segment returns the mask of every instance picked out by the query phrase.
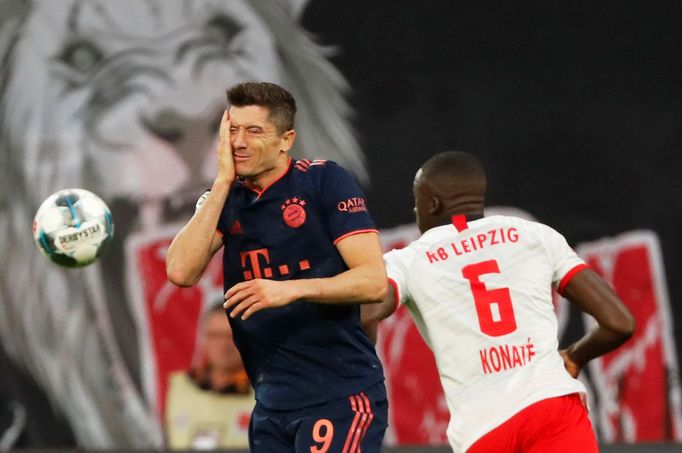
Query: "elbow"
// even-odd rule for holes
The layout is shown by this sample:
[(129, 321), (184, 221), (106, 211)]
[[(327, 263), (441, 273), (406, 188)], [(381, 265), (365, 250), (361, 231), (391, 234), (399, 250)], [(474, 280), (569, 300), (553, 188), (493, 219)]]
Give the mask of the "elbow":
[(379, 303), (383, 302), (387, 295), (387, 286), (385, 283), (378, 286), (375, 297), (375, 303)]
[(196, 284), (199, 278), (194, 277), (187, 271), (177, 266), (174, 266), (168, 263), (166, 267), (166, 272), (168, 280), (177, 286), (182, 287), (190, 287)]
[(386, 298), (388, 294), (388, 285), (387, 283), (388, 279), (384, 264), (382, 259), (379, 266), (373, 269), (368, 275), (371, 275), (370, 284), (370, 291), (369, 303), (376, 304), (382, 303)]
[(623, 315), (619, 320), (611, 325), (610, 329), (618, 335), (619, 335), (623, 342), (629, 340), (634, 334), (636, 327), (636, 323), (634, 318), (628, 310)]
[(380, 284), (373, 284), (371, 289), (368, 292), (368, 303), (376, 304), (380, 303), (384, 301), (387, 295), (388, 290), (384, 279)]
[(623, 325), (620, 332), (624, 337), (626, 341), (631, 338), (634, 334), (636, 327), (636, 322), (633, 316), (629, 312), (627, 318), (626, 316), (626, 321)]

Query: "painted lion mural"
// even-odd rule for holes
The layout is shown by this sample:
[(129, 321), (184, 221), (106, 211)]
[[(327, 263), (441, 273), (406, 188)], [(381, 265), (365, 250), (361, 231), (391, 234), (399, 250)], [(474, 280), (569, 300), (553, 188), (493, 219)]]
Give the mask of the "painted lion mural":
[[(0, 179), (0, 257), (0, 338), (5, 352), (37, 381), (73, 428), (79, 446), (96, 448), (160, 446), (164, 443), (159, 421), (159, 362), (153, 360), (161, 351), (171, 357), (175, 347), (150, 324), (184, 323), (182, 311), (149, 322), (150, 309), (161, 313), (184, 299), (195, 301), (187, 323), (190, 327), (204, 299), (220, 293), (220, 282), (208, 282), (200, 293), (176, 293), (165, 285), (162, 270), (144, 264), (158, 259), (167, 240), (188, 217), (199, 194), (210, 184), (213, 174), (215, 132), (224, 106), (224, 88), (241, 80), (271, 80), (289, 88), (299, 101), (297, 156), (335, 159), (367, 182), (364, 160), (348, 124), (349, 108), (344, 98), (345, 81), (326, 59), (325, 50), (316, 45), (297, 22), (305, 1), (299, 0), (86, 0), (0, 0), (0, 161), (3, 175)], [(84, 187), (100, 195), (110, 205), (116, 224), (116, 241), (100, 262), (82, 270), (59, 269), (40, 256), (32, 243), (31, 224), (36, 208), (48, 194), (65, 187)]]

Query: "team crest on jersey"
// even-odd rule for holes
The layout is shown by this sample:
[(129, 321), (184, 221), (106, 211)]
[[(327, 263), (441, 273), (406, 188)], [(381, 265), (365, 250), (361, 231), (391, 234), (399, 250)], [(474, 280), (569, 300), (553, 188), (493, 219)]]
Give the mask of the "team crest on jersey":
[(298, 197), (294, 197), (286, 200), (282, 205), (281, 208), (283, 212), (283, 220), (290, 228), (298, 228), (303, 225), (306, 220), (307, 216), (305, 209), (306, 201)]

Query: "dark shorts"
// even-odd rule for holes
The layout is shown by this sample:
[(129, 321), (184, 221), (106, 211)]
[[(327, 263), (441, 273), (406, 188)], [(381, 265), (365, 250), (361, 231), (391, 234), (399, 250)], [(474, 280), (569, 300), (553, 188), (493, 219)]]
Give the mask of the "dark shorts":
[(587, 453), (598, 453), (598, 447), (595, 435), (586, 409), (578, 393), (552, 398), (537, 402), (519, 412), (504, 423), (479, 439), (468, 449), (466, 453), (483, 453), (488, 452), (511, 453), (572, 453), (576, 452)]
[(384, 383), (380, 382), (357, 394), (316, 405), (294, 410), (276, 410), (265, 408), (258, 402), (253, 411), (249, 428), (249, 437), (250, 453), (283, 453), (287, 452), (308, 453), (379, 453), (387, 425), (388, 405)]

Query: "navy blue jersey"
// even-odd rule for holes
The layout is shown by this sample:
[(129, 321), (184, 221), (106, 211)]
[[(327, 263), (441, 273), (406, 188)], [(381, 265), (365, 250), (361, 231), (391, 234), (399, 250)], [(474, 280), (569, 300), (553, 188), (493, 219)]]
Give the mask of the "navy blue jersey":
[[(280, 280), (332, 277), (348, 269), (335, 246), (338, 241), (351, 234), (376, 230), (365, 204), (365, 199), (355, 179), (344, 169), (330, 161), (290, 160), (287, 172), (260, 193), (243, 180), (234, 183), (219, 220), (218, 229), (223, 235), (224, 247), (223, 261), (225, 290), (239, 282), (257, 278)], [(296, 301), (287, 306), (259, 311), (246, 320), (230, 318), (235, 343), (240, 351), (249, 377), (256, 391), (256, 398), (263, 406), (275, 409), (296, 409), (357, 393), (382, 380), (383, 371), (373, 346), (361, 327), (359, 305), (335, 305)]]

